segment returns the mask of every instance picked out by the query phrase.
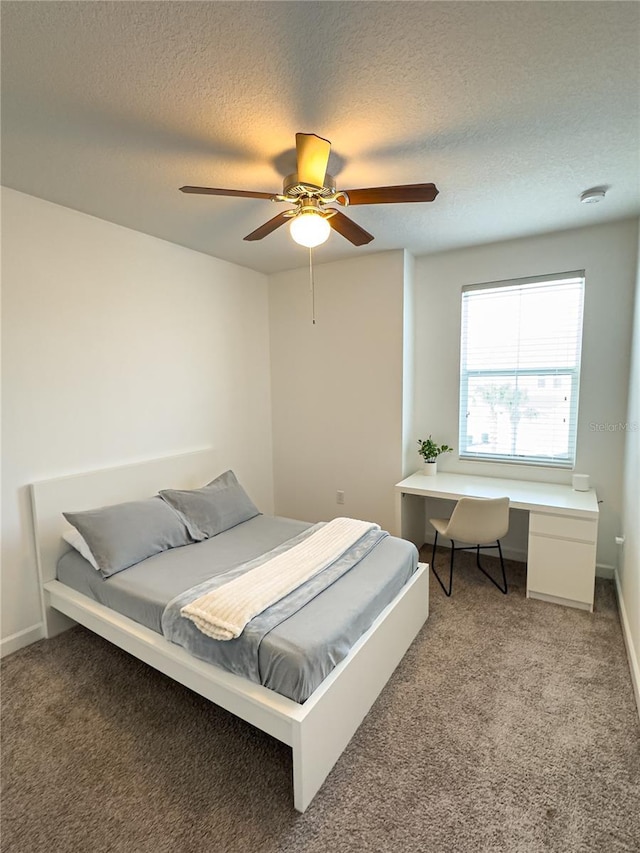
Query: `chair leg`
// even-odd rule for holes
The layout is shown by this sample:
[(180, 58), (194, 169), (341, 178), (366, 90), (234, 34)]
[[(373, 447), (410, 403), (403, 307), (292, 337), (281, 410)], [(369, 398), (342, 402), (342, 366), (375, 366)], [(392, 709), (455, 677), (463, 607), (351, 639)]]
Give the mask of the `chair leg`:
[[(503, 557), (501, 548), (500, 541), (496, 540), (499, 553), (501, 568), (503, 584), (502, 586), (492, 577), (487, 572), (480, 564), (479, 553), (481, 546), (476, 546), (476, 552), (477, 568), (500, 590), (503, 594), (507, 594), (508, 590)], [(495, 546), (485, 546), (488, 547), (497, 547)]]
[(508, 589), (503, 557), (501, 547), (499, 540), (497, 540), (498, 547), (500, 559), (501, 567), (503, 582), (503, 587), (501, 590), (505, 594), (507, 594)]
[(454, 549), (454, 541), (451, 541), (451, 550), (450, 569), (448, 590), (444, 585), (435, 568), (435, 559), (437, 540), (437, 531), (436, 534), (432, 554), (431, 568), (437, 580), (447, 597), (451, 597), (452, 587), (453, 567), (455, 547)]

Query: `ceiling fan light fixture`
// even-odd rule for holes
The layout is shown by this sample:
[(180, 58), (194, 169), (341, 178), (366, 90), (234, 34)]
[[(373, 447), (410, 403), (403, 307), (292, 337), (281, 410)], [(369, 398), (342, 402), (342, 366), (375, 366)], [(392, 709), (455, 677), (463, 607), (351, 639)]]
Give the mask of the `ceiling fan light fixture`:
[(312, 210), (307, 211), (303, 210), (290, 221), (290, 234), (294, 241), (300, 245), (309, 248), (314, 248), (325, 242), (328, 238), (331, 231), (331, 227), (325, 217)]

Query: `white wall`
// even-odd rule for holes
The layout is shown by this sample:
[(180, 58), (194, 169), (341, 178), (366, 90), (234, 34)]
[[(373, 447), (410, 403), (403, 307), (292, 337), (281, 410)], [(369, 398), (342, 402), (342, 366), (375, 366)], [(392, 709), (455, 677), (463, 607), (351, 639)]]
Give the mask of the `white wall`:
[(639, 240), (637, 274), (635, 296), (634, 327), (629, 388), (624, 475), (624, 511), (620, 531), (625, 538), (618, 569), (618, 590), (621, 614), (638, 707), (640, 713), (640, 434), (640, 244)]
[(2, 192), (3, 373), (2, 496), (2, 647), (5, 652), (38, 637), (40, 617), (27, 484), (36, 480), (214, 445), (263, 511), (273, 511), (267, 278), (263, 275), (8, 189)]
[[(378, 522), (384, 529), (395, 529), (393, 485), (402, 477), (403, 331), (404, 251), (393, 251), (315, 266), (317, 324), (312, 326), (308, 267), (273, 275), (269, 279), (271, 345), (275, 507), (278, 514), (316, 521), (343, 515), (359, 517)], [(336, 490), (345, 491), (345, 506), (336, 505)]]
[[(625, 436), (624, 431), (594, 431), (592, 424), (615, 424), (626, 421), (638, 223), (633, 220), (493, 244), (417, 258), (416, 267), (416, 391), (414, 431), (418, 439), (432, 432), (435, 440), (458, 446), (460, 310), (461, 289), (463, 285), (581, 269), (586, 269), (586, 278), (576, 471), (589, 474), (602, 502), (598, 549), (598, 564), (612, 572), (616, 562), (615, 537), (621, 529), (623, 460)], [(443, 470), (553, 482), (570, 482), (570, 472), (550, 468), (461, 461), (453, 454), (440, 459)], [(517, 514), (505, 545), (512, 551), (524, 553), (526, 546), (526, 514)]]

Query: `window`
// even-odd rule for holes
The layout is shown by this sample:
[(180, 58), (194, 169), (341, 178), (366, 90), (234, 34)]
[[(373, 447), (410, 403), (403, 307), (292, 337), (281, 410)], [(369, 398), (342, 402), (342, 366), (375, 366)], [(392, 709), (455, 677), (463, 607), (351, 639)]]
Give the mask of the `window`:
[(575, 459), (584, 283), (584, 271), (464, 287), (462, 294), (462, 312), (459, 445), (461, 458), (573, 467)]

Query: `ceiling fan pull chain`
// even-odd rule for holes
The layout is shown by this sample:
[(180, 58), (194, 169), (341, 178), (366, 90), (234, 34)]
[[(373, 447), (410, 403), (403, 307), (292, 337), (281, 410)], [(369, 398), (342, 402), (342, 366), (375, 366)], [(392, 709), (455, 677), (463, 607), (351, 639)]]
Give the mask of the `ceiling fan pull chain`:
[(309, 263), (310, 285), (311, 294), (312, 310), (312, 324), (315, 325), (316, 324), (315, 313), (315, 289), (312, 258), (313, 250), (310, 246), (309, 251)]

